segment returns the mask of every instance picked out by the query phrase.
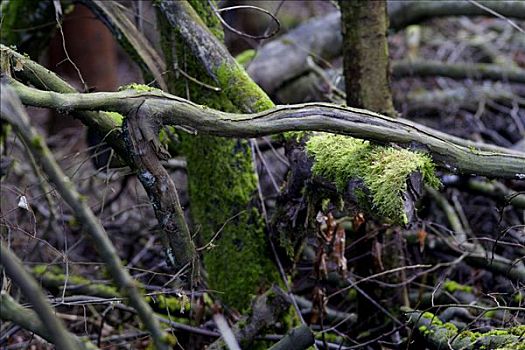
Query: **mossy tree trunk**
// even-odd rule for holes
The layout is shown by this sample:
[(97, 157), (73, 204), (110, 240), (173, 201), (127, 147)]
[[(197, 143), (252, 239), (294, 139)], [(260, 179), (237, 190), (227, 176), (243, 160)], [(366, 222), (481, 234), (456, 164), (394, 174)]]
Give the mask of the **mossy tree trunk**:
[(343, 35), (343, 57), (347, 97), (347, 105), (354, 107), (365, 108), (378, 113), (395, 116), (390, 87), (388, 47), (386, 36), (388, 25), (388, 19), (386, 5), (386, 1), (382, 0), (372, 1), (365, 0), (345, 1), (340, 1), (342, 31)]
[[(202, 244), (209, 243), (219, 230), (220, 233), (213, 242), (212, 248), (204, 252), (204, 266), (208, 273), (208, 285), (210, 289), (218, 291), (219, 298), (228, 305), (241, 309), (248, 306), (252, 295), (256, 294), (278, 280), (278, 273), (270, 257), (265, 231), (265, 223), (257, 204), (257, 179), (252, 158), (251, 148), (247, 140), (206, 136), (182, 135), (182, 152), (187, 157), (191, 208), (191, 213), (194, 220), (194, 229), (199, 233)], [(179, 35), (161, 15), (161, 22), (164, 52), (168, 68), (172, 67), (168, 73), (169, 88), (171, 92), (201, 104), (217, 109), (230, 112), (239, 112), (243, 110), (229, 99), (222, 86), (222, 91), (217, 91), (209, 87), (218, 85), (208, 74)], [(190, 2), (193, 8), (216, 37), (223, 41), (223, 32), (220, 22), (206, 2), (196, 0)]]

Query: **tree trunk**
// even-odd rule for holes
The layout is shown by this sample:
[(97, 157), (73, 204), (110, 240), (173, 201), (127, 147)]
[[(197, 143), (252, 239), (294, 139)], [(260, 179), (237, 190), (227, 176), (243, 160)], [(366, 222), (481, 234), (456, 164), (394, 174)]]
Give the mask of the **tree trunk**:
[(388, 43), (386, 37), (388, 22), (386, 7), (386, 1), (375, 1), (360, 0), (356, 1), (340, 1), (343, 39), (343, 53), (347, 100), (349, 106), (369, 109), (375, 112), (391, 116), (395, 116), (390, 87), (389, 70)]
[[(248, 307), (252, 295), (265, 289), (278, 280), (278, 274), (272, 261), (266, 238), (264, 220), (257, 204), (257, 181), (249, 142), (241, 139), (230, 139), (208, 136), (182, 135), (182, 149), (187, 158), (191, 209), (195, 229), (200, 235), (201, 244), (206, 244), (214, 240), (212, 248), (204, 252), (204, 266), (208, 273), (208, 285), (210, 289), (218, 291), (219, 298), (228, 305), (242, 309)], [(207, 73), (177, 33), (172, 31), (169, 24), (165, 22), (161, 25), (163, 29), (163, 47), (168, 67), (174, 67), (168, 73), (169, 88), (170, 92), (216, 109), (233, 112), (242, 110), (222, 92), (215, 91), (199, 82), (213, 86), (218, 85)], [(199, 0), (190, 2), (212, 33), (222, 41), (223, 35), (221, 24), (207, 4)], [(188, 75), (198, 80), (186, 79)]]
[[(341, 23), (343, 38), (343, 57), (347, 102), (348, 106), (363, 108), (394, 117), (396, 113), (393, 104), (390, 86), (389, 58), (387, 36), (388, 20), (385, 0), (372, 1), (340, 1), (341, 15)], [(364, 277), (402, 265), (403, 249), (399, 236), (392, 230), (385, 230), (372, 221), (367, 219), (356, 232), (355, 240), (360, 241), (355, 248), (356, 252), (367, 253), (364, 257), (356, 261), (354, 272), (359, 276)], [(382, 300), (395, 298), (395, 304), (402, 304), (401, 295), (391, 291), (377, 288), (377, 284), (365, 282), (357, 289), (357, 297), (359, 324), (367, 326), (359, 331), (368, 331), (372, 328), (376, 330), (387, 323), (385, 311), (381, 309)], [(398, 283), (400, 275), (393, 275), (384, 282)]]

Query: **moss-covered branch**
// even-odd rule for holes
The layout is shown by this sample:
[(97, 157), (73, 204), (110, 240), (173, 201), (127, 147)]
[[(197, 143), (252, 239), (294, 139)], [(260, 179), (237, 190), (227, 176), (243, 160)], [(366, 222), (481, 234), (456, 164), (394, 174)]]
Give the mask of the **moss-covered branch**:
[(252, 81), (242, 66), (231, 56), (226, 48), (204, 23), (199, 15), (187, 1), (169, 1), (161, 0), (160, 5), (161, 11), (172, 26), (177, 28), (183, 40), (189, 47), (191, 51), (199, 60), (208, 73), (218, 84), (226, 96), (236, 108), (245, 113), (258, 112), (274, 107), (273, 103), (262, 89)]
[(524, 337), (525, 331), (525, 326), (518, 326), (500, 330), (494, 330), (484, 333), (468, 331), (459, 331), (457, 327), (451, 323), (444, 323), (436, 316), (430, 312), (410, 311), (406, 315), (408, 319), (408, 323), (415, 328), (418, 333), (432, 348), (439, 349), (508, 349), (521, 350), (525, 349), (525, 341)]
[[(182, 135), (181, 149), (186, 157), (188, 165), (189, 191), (191, 202), (191, 214), (201, 236), (196, 239), (209, 243), (220, 229), (221, 234), (215, 247), (203, 252), (203, 262), (208, 273), (208, 287), (221, 293), (216, 295), (223, 303), (241, 310), (249, 307), (252, 296), (278, 281), (279, 277), (268, 251), (264, 219), (256, 198), (257, 182), (250, 144), (246, 139), (223, 138), (203, 134), (195, 136)], [(248, 112), (272, 107), (273, 103), (248, 77), (222, 45), (223, 33), (221, 24), (211, 7), (212, 2), (193, 1), (163, 2), (159, 12), (163, 48), (168, 66), (175, 69), (168, 71), (169, 91), (193, 101), (224, 112)], [(187, 34), (189, 29), (203, 35), (207, 46), (199, 44), (201, 37)], [(209, 86), (217, 87), (210, 90)]]
[[(0, 44), (0, 66), (2, 74), (11, 75), (11, 72), (18, 79), (28, 82), (38, 88), (63, 93), (78, 93), (76, 89), (53, 72), (34, 61), (27, 56), (19, 53), (7, 46)], [(103, 136), (105, 141), (114, 149), (121, 158), (131, 163), (130, 159), (123, 140), (121, 136), (120, 122), (115, 120), (109, 113), (84, 111), (70, 111), (74, 117), (78, 118), (84, 125), (98, 131)], [(17, 67), (16, 72), (13, 67)]]
[(140, 104), (147, 104), (152, 114), (161, 118), (164, 125), (179, 125), (206, 134), (230, 137), (254, 137), (290, 131), (322, 131), (346, 135), (382, 143), (394, 142), (402, 146), (414, 148), (430, 153), (433, 159), (449, 170), (456, 172), (494, 177), (521, 179), (525, 177), (525, 153), (476, 142), (464, 140), (404, 119), (394, 119), (365, 110), (323, 103), (315, 103), (281, 106), (262, 112), (250, 114), (226, 113), (195, 104), (181, 98), (160, 92), (144, 92), (124, 91), (116, 93), (62, 94), (34, 89), (15, 82), (9, 81), (25, 104), (58, 109), (81, 110), (110, 110), (126, 114)]
[[(74, 88), (52, 72), (25, 56), (18, 53), (12, 49), (0, 44), (1, 64), (1, 70), (3, 75), (9, 76), (16, 72), (16, 76), (28, 81), (32, 84), (40, 88), (67, 94), (77, 92)], [(58, 108), (59, 111), (67, 112), (80, 119), (82, 123), (104, 136), (104, 139), (129, 166), (133, 169), (138, 168), (136, 162), (124, 141), (121, 128), (122, 124), (122, 115), (117, 113), (109, 112), (104, 112), (78, 111), (65, 108)], [(173, 259), (183, 266), (188, 262), (187, 255), (178, 257), (176, 253), (180, 251), (192, 251), (187, 244), (179, 244), (175, 236), (169, 232), (163, 231), (167, 238), (169, 245), (166, 249)], [(173, 212), (163, 210), (161, 214), (154, 206), (157, 217), (164, 217), (167, 215), (174, 218), (181, 217), (176, 214), (176, 208), (172, 208)], [(172, 194), (164, 193), (165, 196), (177, 196), (177, 194)], [(166, 178), (168, 182), (174, 183), (171, 179)], [(166, 224), (172, 223), (170, 219)], [(176, 207), (176, 202), (171, 204)], [(176, 226), (184, 226), (181, 221), (181, 224)], [(153, 90), (151, 87), (145, 90)], [(127, 115), (129, 110), (123, 114)]]

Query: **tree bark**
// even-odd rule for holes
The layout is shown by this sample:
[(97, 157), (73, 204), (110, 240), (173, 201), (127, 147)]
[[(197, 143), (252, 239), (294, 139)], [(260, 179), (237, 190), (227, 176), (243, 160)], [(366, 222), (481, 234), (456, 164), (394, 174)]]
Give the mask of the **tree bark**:
[(390, 87), (388, 47), (386, 36), (388, 25), (388, 19), (386, 9), (386, 1), (340, 1), (342, 30), (343, 36), (343, 57), (347, 97), (347, 104), (352, 107), (365, 108), (375, 112), (391, 116), (396, 115), (393, 105)]

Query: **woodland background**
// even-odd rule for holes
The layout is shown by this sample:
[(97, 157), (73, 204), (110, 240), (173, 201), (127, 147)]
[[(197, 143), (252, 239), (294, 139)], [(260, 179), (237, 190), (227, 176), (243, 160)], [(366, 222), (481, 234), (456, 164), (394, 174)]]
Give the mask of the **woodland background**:
[(5, 349), (171, 349), (308, 349), (525, 349), (525, 28), (525, 2), (509, 1), (79, 1), (4, 0), (1, 4), (1, 69), (2, 73), (0, 229), (1, 243), (0, 348)]

